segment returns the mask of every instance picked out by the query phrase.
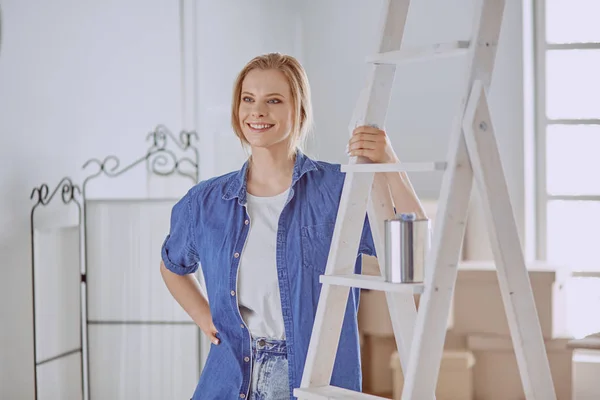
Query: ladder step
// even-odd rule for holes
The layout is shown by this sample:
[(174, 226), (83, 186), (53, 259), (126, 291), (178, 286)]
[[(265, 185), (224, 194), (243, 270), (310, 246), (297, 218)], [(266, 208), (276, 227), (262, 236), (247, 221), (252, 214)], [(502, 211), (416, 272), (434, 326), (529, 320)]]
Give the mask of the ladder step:
[(398, 50), (380, 53), (367, 57), (367, 62), (377, 64), (389, 64), (396, 65), (416, 61), (426, 61), (449, 57), (466, 55), (468, 51), (470, 43), (469, 41), (456, 41), (452, 42), (431, 44), (422, 46), (409, 47)]
[(294, 389), (294, 396), (298, 397), (298, 399), (315, 400), (322, 400), (326, 399), (335, 400), (388, 400), (388, 398), (371, 395), (333, 386), (324, 386), (326, 387), (310, 388), (298, 388)]
[(322, 283), (332, 285), (354, 287), (358, 288), (383, 291), (388, 292), (419, 294), (423, 293), (424, 287), (424, 283), (393, 283), (385, 281), (384, 277), (378, 276), (355, 274), (347, 274), (343, 275), (320, 275), (320, 282)]
[(447, 162), (403, 162), (399, 163), (376, 163), (354, 164), (345, 164), (341, 166), (341, 171), (344, 172), (419, 172), (440, 171), (444, 171), (447, 166)]
[(600, 271), (580, 271), (576, 270), (571, 272), (571, 277), (576, 278), (600, 278)]

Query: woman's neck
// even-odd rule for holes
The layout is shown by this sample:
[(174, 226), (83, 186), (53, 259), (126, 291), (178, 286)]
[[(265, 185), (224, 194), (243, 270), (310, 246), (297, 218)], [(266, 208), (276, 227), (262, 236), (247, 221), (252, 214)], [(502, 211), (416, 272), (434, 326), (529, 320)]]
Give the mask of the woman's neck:
[(287, 152), (274, 152), (264, 148), (253, 149), (252, 155), (249, 162), (249, 166), (247, 178), (247, 191), (253, 195), (262, 197), (273, 196), (282, 193), (290, 186), (294, 167), (294, 159), (289, 157)]

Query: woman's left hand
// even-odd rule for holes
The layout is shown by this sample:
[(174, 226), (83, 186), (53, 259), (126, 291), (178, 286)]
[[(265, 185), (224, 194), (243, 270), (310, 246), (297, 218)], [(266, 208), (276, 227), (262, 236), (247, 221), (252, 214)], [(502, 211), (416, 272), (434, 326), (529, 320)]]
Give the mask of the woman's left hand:
[(397, 163), (399, 160), (392, 147), (389, 139), (385, 131), (374, 127), (366, 126), (360, 126), (354, 129), (354, 130), (347, 147), (347, 152), (349, 156), (360, 156), (365, 157), (376, 163)]

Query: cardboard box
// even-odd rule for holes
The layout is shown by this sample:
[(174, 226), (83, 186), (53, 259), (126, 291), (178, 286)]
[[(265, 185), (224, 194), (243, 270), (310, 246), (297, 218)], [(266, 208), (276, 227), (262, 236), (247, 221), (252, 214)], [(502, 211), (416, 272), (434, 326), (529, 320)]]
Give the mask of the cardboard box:
[(363, 380), (363, 392), (369, 394), (385, 397), (391, 397), (393, 387), (392, 370), (390, 366), (390, 356), (398, 350), (393, 336), (383, 336), (363, 335), (363, 346), (361, 352)]
[[(372, 290), (361, 290), (358, 315), (357, 315), (359, 331), (366, 335), (385, 336), (389, 336), (393, 337), (394, 333), (388, 308), (385, 292)], [(414, 296), (415, 302), (418, 302), (418, 297)]]
[[(476, 361), (472, 353), (466, 350), (459, 351), (446, 350), (443, 354), (440, 366), (435, 394), (437, 400), (472, 400), (474, 395), (473, 390), (473, 367)], [(397, 352), (392, 355), (390, 365), (393, 371), (393, 400), (401, 400), (404, 383), (404, 377), (400, 363), (400, 359)]]
[[(525, 399), (523, 387), (511, 339), (510, 337), (499, 337), (479, 335), (469, 336), (467, 340), (467, 346), (474, 355), (476, 360), (473, 370), (474, 395), (477, 400), (520, 400)], [(556, 392), (557, 400), (570, 400), (572, 396), (572, 350), (567, 347), (568, 339), (552, 339), (545, 341), (552, 376)]]
[[(393, 379), (394, 373), (390, 363), (390, 355), (397, 353), (397, 346), (393, 335), (366, 335), (360, 331), (361, 354), (363, 379), (363, 392), (371, 394), (390, 397), (393, 391), (394, 383)], [(467, 341), (466, 336), (461, 335), (457, 335), (449, 330), (446, 334), (444, 349), (450, 354), (454, 352), (465, 352), (467, 347)]]
[(467, 350), (467, 334), (460, 334), (456, 333), (452, 328), (446, 332), (444, 347), (445, 350)]
[[(455, 291), (452, 301), (447, 327), (455, 337), (465, 337), (469, 334), (484, 334), (504, 336), (510, 336), (506, 313), (500, 291), (496, 269), (494, 263), (470, 262), (460, 262)], [(559, 289), (555, 283), (555, 272), (544, 264), (529, 265), (529, 275), (539, 320), (544, 338), (549, 339), (557, 336), (557, 322), (553, 319), (561, 317), (562, 310), (555, 300), (556, 294)], [(358, 318), (359, 326), (365, 334), (384, 335), (393, 335), (393, 331), (384, 292), (365, 290), (361, 290)], [(370, 257), (365, 260), (366, 269), (363, 273), (375, 275), (379, 273), (374, 259)], [(418, 308), (420, 295), (414, 295), (415, 302)]]
[[(496, 268), (494, 262), (460, 262), (454, 296), (452, 329), (458, 334), (485, 334), (503, 336), (510, 336), (506, 313), (500, 290)], [(533, 263), (528, 265), (529, 275), (534, 298), (543, 336), (547, 339), (554, 337), (553, 316), (553, 300), (555, 289), (555, 270), (548, 265), (540, 263)]]
[(596, 350), (589, 350), (574, 350), (573, 359), (573, 400), (595, 400), (600, 399), (600, 351)]
[[(372, 290), (367, 290), (363, 289), (360, 294), (359, 309), (357, 317), (358, 321), (359, 330), (366, 335), (389, 336), (393, 336), (394, 334), (388, 307), (385, 292)], [(451, 328), (453, 323), (453, 308), (451, 303), (450, 313), (448, 319), (447, 328)], [(417, 310), (418, 310), (420, 295), (413, 296)]]

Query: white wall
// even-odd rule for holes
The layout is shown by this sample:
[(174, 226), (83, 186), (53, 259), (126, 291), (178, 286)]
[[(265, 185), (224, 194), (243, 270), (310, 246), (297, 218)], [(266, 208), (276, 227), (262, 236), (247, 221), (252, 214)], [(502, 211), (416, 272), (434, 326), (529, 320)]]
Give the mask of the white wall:
[[(257, 54), (269, 51), (291, 52), (305, 64), (311, 82), (317, 129), (308, 154), (330, 161), (344, 162), (349, 120), (366, 74), (364, 59), (376, 46), (375, 35), (382, 0), (336, 0), (305, 2), (265, 0), (258, 2), (196, 1), (196, 58), (190, 63), (198, 68), (182, 82), (179, 4), (165, 0), (135, 0), (102, 2), (58, 0), (52, 2), (11, 0), (3, 2), (3, 40), (0, 56), (0, 166), (0, 253), (3, 257), (0, 296), (0, 398), (19, 399), (32, 397), (31, 298), (29, 232), (29, 195), (33, 187), (45, 182), (53, 186), (66, 174), (79, 181), (88, 174), (80, 168), (87, 159), (115, 154), (125, 163), (140, 156), (146, 149), (146, 133), (162, 122), (177, 132), (190, 117), (182, 116), (182, 98), (197, 104), (192, 124), (199, 128), (201, 147), (201, 178), (223, 173), (239, 167), (244, 155), (229, 126), (229, 108), (233, 78), (244, 63)], [(400, 157), (405, 160), (444, 159), (451, 120), (461, 88), (461, 60), (402, 68), (396, 82), (386, 128)], [(521, 10), (517, 1), (509, 1), (498, 56), (498, 63), (490, 94), (501, 153), (517, 156), (505, 167), (518, 221), (523, 221), (523, 168), (521, 70)], [(413, 44), (469, 37), (471, 0), (449, 1), (429, 0), (416, 3), (412, 16), (426, 19), (409, 21), (407, 39)], [(100, 185), (103, 193), (145, 194), (145, 175), (133, 172), (115, 186)], [(421, 197), (437, 197), (440, 177), (413, 175), (412, 179)]]
[[(85, 1), (58, 0), (50, 1), (2, 1), (2, 47), (0, 51), (0, 132), (2, 139), (0, 150), (0, 252), (2, 259), (0, 288), (0, 399), (29, 399), (33, 397), (32, 320), (29, 230), (30, 194), (33, 187), (47, 182), (53, 189), (65, 174), (79, 182), (91, 172), (82, 170), (83, 163), (91, 158), (115, 154), (125, 164), (143, 155), (147, 148), (146, 135), (158, 123), (163, 123), (175, 130), (181, 127), (181, 101), (179, 27), (178, 3), (169, 0)], [(126, 183), (129, 194), (144, 193), (144, 175), (133, 171)], [(100, 184), (107, 195), (126, 188), (122, 182), (114, 188)], [(149, 266), (149, 270), (157, 271), (156, 266)]]

